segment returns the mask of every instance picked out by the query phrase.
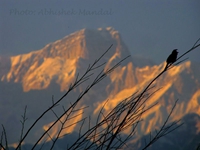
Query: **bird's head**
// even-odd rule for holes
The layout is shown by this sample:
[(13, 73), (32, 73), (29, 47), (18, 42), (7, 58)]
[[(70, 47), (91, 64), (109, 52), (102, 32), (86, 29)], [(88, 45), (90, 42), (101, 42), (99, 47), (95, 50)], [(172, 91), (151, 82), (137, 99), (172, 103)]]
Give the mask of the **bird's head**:
[(174, 53), (176, 53), (177, 55), (178, 51), (177, 50), (179, 49), (175, 49), (171, 52)]

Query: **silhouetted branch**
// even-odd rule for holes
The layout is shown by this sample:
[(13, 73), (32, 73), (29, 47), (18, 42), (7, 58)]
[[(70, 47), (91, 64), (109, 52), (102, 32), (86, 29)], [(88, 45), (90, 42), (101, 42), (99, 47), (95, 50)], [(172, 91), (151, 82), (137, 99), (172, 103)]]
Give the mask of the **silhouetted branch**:
[(196, 149), (196, 150), (200, 150), (200, 143), (199, 143)]
[[(21, 133), (20, 138), (20, 142), (23, 136), (23, 134), (25, 123), (28, 118), (26, 118), (26, 112), (27, 106), (25, 106), (24, 113), (21, 117), (22, 117), (22, 121), (21, 119), (20, 121), (22, 125)], [(19, 149), (21, 150), (21, 146), (20, 144)]]
[[(113, 141), (120, 132), (122, 127), (126, 124), (126, 121), (128, 117), (131, 113), (131, 112), (133, 109), (137, 109), (137, 108), (141, 101), (144, 94), (152, 84), (154, 82), (166, 71), (168, 71), (166, 70), (172, 65), (170, 65), (166, 67), (166, 69), (165, 69), (152, 80), (141, 93), (134, 104), (131, 107), (128, 111), (126, 115), (123, 119), (115, 132), (112, 137), (110, 141), (109, 142), (108, 146), (107, 146), (106, 150), (110, 149), (111, 145), (113, 142)], [(185, 55), (199, 46), (200, 46), (200, 44), (198, 45), (196, 45), (197, 41), (194, 46), (189, 50), (178, 58), (176, 61)], [(166, 121), (168, 121), (168, 118), (167, 119)], [(171, 129), (169, 132), (170, 134)], [(171, 113), (170, 115), (168, 117), (170, 117)], [(160, 132), (162, 129), (161, 127), (161, 129)]]
[[(1, 138), (1, 142), (0, 145), (3, 150), (7, 150), (8, 148), (8, 141), (6, 131), (4, 126), (2, 123), (2, 129), (3, 129)], [(5, 142), (5, 147), (1, 144), (3, 144), (3, 137)]]
[(1, 144), (3, 144), (4, 133), (3, 130), (1, 134), (0, 147), (1, 149), (5, 150), (5, 147)]
[[(109, 101), (107, 100), (103, 105), (98, 113), (94, 126), (91, 122), (90, 116), (85, 118), (79, 119), (78, 118), (83, 115), (84, 111), (88, 106), (84, 107), (80, 107), (78, 104), (89, 91), (96, 85), (104, 79), (116, 69), (125, 60), (130, 56), (125, 57), (113, 66), (105, 69), (106, 62), (99, 64), (102, 59), (107, 53), (111, 49), (112, 45), (97, 59), (95, 60), (93, 64), (89, 64), (86, 70), (81, 77), (78, 72), (74, 81), (69, 85), (68, 89), (62, 97), (56, 101), (54, 101), (54, 97), (52, 97), (52, 102), (51, 106), (42, 113), (33, 123), (24, 134), (24, 126), (26, 119), (26, 106), (25, 109), (24, 114), (22, 117), (22, 128), (19, 142), (15, 150), (21, 149), (21, 145), (34, 127), (47, 113), (52, 112), (56, 118), (41, 135), (33, 145), (32, 150), (36, 147), (41, 140), (47, 136), (49, 137), (52, 142), (51, 149), (53, 149), (58, 139), (62, 136), (61, 134), (63, 130), (78, 124), (80, 124), (78, 137), (72, 145), (67, 148), (71, 150), (84, 149), (118, 149), (124, 146), (128, 147), (127, 143), (136, 133), (136, 129), (138, 125), (142, 120), (142, 115), (153, 108), (158, 103), (155, 103), (147, 107), (146, 104), (150, 97), (154, 95), (159, 89), (151, 91), (155, 86), (153, 86), (155, 81), (166, 71), (183, 62), (188, 58), (182, 60), (178, 62), (177, 61), (191, 51), (195, 49), (200, 46), (200, 44), (196, 45), (200, 40), (199, 38), (192, 47), (192, 48), (177, 58), (176, 63), (169, 65), (147, 84), (147, 86), (140, 92), (138, 91), (130, 96), (122, 100), (112, 109), (108, 113), (104, 113), (105, 106)], [(94, 71), (102, 67), (104, 67), (100, 71), (94, 78), (90, 84), (78, 95), (76, 99), (69, 107), (65, 108), (63, 107), (63, 112), (58, 115), (54, 109), (57, 106), (59, 106), (60, 102), (71, 92), (78, 87), (90, 79), (95, 73)], [(150, 140), (148, 145), (145, 140), (145, 147), (142, 149), (145, 149), (155, 142), (160, 138), (170, 133), (182, 125), (182, 124), (179, 125), (180, 120), (172, 122), (169, 126), (167, 124), (176, 105), (177, 101), (176, 101), (167, 118), (161, 127), (154, 137), (150, 131)], [(0, 146), (3, 150), (7, 150), (8, 146), (7, 138), (5, 129), (2, 124), (3, 129)], [(61, 125), (54, 139), (49, 133), (53, 128), (57, 124)], [(86, 119), (88, 119), (88, 129), (84, 133), (82, 129), (86, 126)], [(129, 134), (122, 136), (122, 133), (126, 130), (130, 130)], [(69, 121), (76, 118), (77, 120), (71, 124)], [(4, 138), (6, 147), (3, 146), (3, 140)], [(45, 143), (44, 141), (41, 148), (42, 148)]]
[[(180, 56), (176, 60), (177, 63), (174, 63), (174, 65), (177, 65), (188, 59), (188, 58), (183, 59), (182, 61), (177, 62), (181, 58), (186, 55), (188, 53), (197, 48), (200, 46), (200, 44), (196, 45), (200, 41), (200, 38), (195, 42), (194, 45), (187, 51)], [(172, 64), (170, 64), (167, 68), (169, 68), (170, 67), (170, 69), (173, 68), (174, 66), (172, 66)], [(171, 67), (170, 66), (171, 66)]]
[[(89, 74), (90, 72), (94, 70), (94, 68), (96, 69), (98, 68), (97, 64), (110, 49), (111, 49), (112, 45), (95, 61), (91, 66), (88, 66), (88, 68), (85, 72), (80, 78), (79, 80), (78, 78), (78, 74), (77, 77), (74, 83), (70, 85), (68, 91), (57, 101), (40, 115), (35, 121), (29, 128), (25, 134), (20, 141), (16, 148), (16, 150), (18, 149), (21, 144), (28, 135), (29, 133), (39, 120), (47, 113), (53, 108), (60, 102), (74, 89), (78, 86), (83, 83), (87, 80), (88, 80), (91, 75), (92, 75), (94, 74)], [(78, 102), (77, 100), (76, 104)], [(87, 91), (86, 92), (87, 94)]]
[(165, 136), (173, 131), (183, 125), (183, 124), (182, 122), (179, 126), (178, 124), (180, 121), (181, 120), (175, 121), (170, 125), (167, 126), (168, 121), (173, 112), (178, 100), (177, 99), (169, 114), (167, 118), (158, 132), (156, 132), (156, 134), (152, 139), (151, 134), (150, 132), (150, 140), (148, 144), (145, 144), (145, 147), (142, 149), (144, 150), (148, 148), (148, 147), (154, 143), (159, 139), (164, 136)]

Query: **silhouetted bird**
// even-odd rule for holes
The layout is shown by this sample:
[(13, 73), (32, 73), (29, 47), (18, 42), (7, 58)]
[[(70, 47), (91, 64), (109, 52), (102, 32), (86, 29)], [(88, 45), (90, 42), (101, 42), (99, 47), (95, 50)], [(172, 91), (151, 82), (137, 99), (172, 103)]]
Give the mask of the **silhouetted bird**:
[(178, 54), (177, 49), (174, 49), (170, 55), (168, 57), (166, 61), (167, 65), (166, 63), (166, 66), (164, 70), (166, 70), (168, 65), (172, 64), (176, 61), (177, 57)]

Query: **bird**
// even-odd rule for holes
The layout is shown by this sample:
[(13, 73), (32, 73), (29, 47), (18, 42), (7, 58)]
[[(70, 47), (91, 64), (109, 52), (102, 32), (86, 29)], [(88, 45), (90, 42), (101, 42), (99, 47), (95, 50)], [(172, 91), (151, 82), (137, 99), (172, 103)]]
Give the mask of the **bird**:
[(168, 57), (166, 61), (167, 65), (166, 63), (166, 66), (164, 70), (166, 70), (169, 65), (173, 64), (176, 60), (178, 55), (178, 51), (177, 50), (179, 49), (174, 49), (170, 55)]

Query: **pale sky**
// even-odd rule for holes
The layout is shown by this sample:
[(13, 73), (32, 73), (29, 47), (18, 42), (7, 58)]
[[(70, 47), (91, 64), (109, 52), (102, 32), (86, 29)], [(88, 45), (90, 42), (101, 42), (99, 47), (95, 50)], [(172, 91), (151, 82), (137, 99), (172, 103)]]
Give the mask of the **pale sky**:
[[(189, 0), (169, 0), (165, 1), (155, 0), (148, 1), (148, 0), (137, 1), (129, 0), (124, 1), (122, 0), (108, 0), (98, 0), (94, 1), (90, 0), (64, 0), (45, 0), (41, 1), (37, 0), (32, 1), (18, 0), (20, 1), (2, 0), (0, 4), (0, 55), (12, 55), (24, 53), (43, 48), (46, 44), (62, 38), (67, 35), (83, 28), (95, 29), (101, 27), (106, 27), (111, 26), (120, 32), (123, 40), (128, 47), (132, 55), (137, 55), (151, 59), (157, 63), (163, 62), (171, 52), (173, 49), (177, 48), (180, 54), (181, 54), (190, 48), (200, 36), (200, 1)], [(199, 48), (189, 54), (189, 60), (200, 62), (200, 48)], [(82, 14), (83, 10), (90, 11), (101, 11), (105, 14), (95, 15), (86, 15)], [(66, 12), (61, 14), (54, 14), (52, 13), (61, 11)], [(45, 14), (45, 10), (52, 12), (49, 14)]]

